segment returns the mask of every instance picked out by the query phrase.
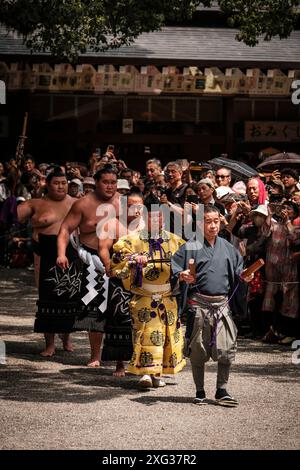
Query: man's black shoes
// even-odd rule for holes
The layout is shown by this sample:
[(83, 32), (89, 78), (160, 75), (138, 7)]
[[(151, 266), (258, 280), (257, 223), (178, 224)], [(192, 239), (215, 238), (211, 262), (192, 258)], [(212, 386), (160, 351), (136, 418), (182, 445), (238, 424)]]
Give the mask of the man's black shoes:
[(215, 397), (216, 403), (217, 404), (221, 406), (230, 407), (237, 407), (238, 405), (238, 401), (229, 394), (226, 390), (227, 389), (217, 389)]
[(229, 394), (226, 390), (227, 389), (217, 389), (215, 397), (215, 402), (209, 401), (206, 397), (205, 391), (204, 390), (198, 391), (196, 392), (196, 396), (193, 402), (194, 404), (199, 405), (206, 405), (210, 403), (215, 404), (226, 407), (237, 407), (238, 405), (238, 401)]
[(206, 395), (204, 390), (201, 390), (196, 392), (196, 398), (195, 398), (193, 403), (199, 405), (204, 405), (208, 404), (208, 402), (206, 398)]

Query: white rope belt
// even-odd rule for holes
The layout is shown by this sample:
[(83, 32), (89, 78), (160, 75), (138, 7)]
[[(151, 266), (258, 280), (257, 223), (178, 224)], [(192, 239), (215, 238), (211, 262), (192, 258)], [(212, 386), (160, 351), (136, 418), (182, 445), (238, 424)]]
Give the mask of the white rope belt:
[[(141, 288), (132, 289), (132, 293), (135, 295), (143, 295), (145, 297), (149, 297), (153, 299), (151, 300), (160, 301), (165, 296), (169, 296), (171, 293), (171, 288), (170, 284), (166, 284), (162, 286), (158, 285), (146, 284), (144, 282)], [(141, 290), (144, 292), (141, 294)]]
[(95, 255), (90, 253), (86, 250), (83, 247), (80, 243), (79, 238), (73, 234), (71, 234), (70, 239), (72, 245), (77, 252), (79, 257), (85, 264), (90, 265), (94, 265), (95, 269), (97, 269), (100, 273), (104, 273), (105, 271), (104, 266), (100, 259), (98, 255)]
[(95, 288), (97, 284), (96, 278), (100, 272), (103, 276), (104, 283), (102, 288), (103, 290), (101, 293), (103, 294), (104, 298), (103, 302), (98, 306), (99, 310), (103, 313), (107, 309), (108, 293), (109, 279), (105, 272), (103, 264), (98, 256), (90, 253), (81, 246), (78, 236), (70, 235), (70, 240), (73, 247), (77, 252), (80, 259), (88, 266), (87, 270), (89, 274), (88, 273), (87, 279), (88, 283), (87, 288), (88, 292), (82, 299), (83, 303), (87, 305), (99, 294)]
[(150, 293), (165, 293), (170, 291), (171, 290), (171, 286), (170, 284), (158, 285), (143, 283), (142, 285), (142, 289), (145, 290)]

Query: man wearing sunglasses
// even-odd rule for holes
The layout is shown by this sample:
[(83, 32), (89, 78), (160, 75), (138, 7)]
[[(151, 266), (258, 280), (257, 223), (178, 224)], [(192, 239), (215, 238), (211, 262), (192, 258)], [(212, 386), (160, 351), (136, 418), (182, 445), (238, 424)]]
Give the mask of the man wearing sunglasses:
[(225, 186), (230, 187), (231, 179), (231, 170), (225, 167), (221, 167), (223, 168), (219, 168), (216, 172), (216, 182), (218, 186), (218, 187), (223, 186)]

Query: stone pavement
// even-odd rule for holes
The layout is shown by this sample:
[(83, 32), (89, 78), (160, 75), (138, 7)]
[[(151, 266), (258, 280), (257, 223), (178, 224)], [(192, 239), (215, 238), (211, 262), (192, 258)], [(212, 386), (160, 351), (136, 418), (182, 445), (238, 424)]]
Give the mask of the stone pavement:
[[(36, 296), (32, 272), (25, 270), (10, 270), (0, 269), (0, 325), (1, 339), (5, 341), (7, 352), (7, 365), (0, 365), (0, 414), (1, 418), (0, 449), (121, 449), (177, 450), (212, 449), (300, 449), (299, 418), (299, 404), (300, 392), (299, 379), (300, 365), (292, 365), (292, 351), (286, 347), (263, 345), (258, 342), (240, 339), (237, 360), (232, 369), (229, 390), (241, 401), (237, 409), (228, 409), (212, 405), (198, 407), (192, 404), (194, 388), (189, 364), (179, 376), (166, 378), (167, 388), (141, 392), (137, 386), (137, 379), (131, 375), (123, 379), (112, 378), (113, 364), (108, 362), (100, 369), (89, 369), (84, 367), (89, 355), (88, 339), (85, 333), (73, 334), (76, 351), (72, 354), (62, 351), (59, 340), (56, 356), (45, 360), (38, 356), (44, 344), (42, 336), (32, 333)], [(216, 375), (216, 365), (211, 362), (207, 365), (206, 382), (206, 391), (209, 398), (213, 398)]]

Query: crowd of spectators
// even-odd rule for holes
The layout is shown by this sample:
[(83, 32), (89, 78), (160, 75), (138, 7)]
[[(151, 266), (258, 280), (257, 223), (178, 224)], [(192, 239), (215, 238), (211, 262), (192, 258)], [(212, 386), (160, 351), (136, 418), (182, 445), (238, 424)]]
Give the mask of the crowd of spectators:
[[(233, 244), (240, 252), (244, 258), (245, 267), (249, 266), (258, 259), (263, 259), (265, 263), (264, 268), (256, 272), (254, 279), (245, 293), (245, 312), (240, 312), (239, 325), (248, 325), (248, 332), (251, 337), (260, 338), (263, 342), (290, 345), (299, 335), (299, 293), (300, 227), (300, 188), (298, 172), (294, 169), (288, 168), (274, 171), (267, 177), (260, 175), (249, 178), (234, 178), (229, 167), (213, 168), (204, 164), (198, 172), (193, 173), (187, 160), (172, 160), (163, 168), (160, 161), (155, 158), (148, 158), (143, 173), (128, 167), (124, 161), (115, 157), (112, 145), (101, 158), (98, 152), (93, 153), (87, 164), (75, 162), (67, 162), (60, 167), (67, 177), (69, 185), (69, 195), (75, 198), (83, 197), (95, 187), (93, 175), (105, 165), (111, 165), (118, 173), (117, 191), (124, 196), (132, 190), (142, 193), (145, 198), (151, 194), (163, 204), (168, 205), (180, 214), (180, 210), (188, 206), (194, 216), (201, 205), (212, 204), (217, 207), (221, 215), (222, 227), (220, 234)], [(31, 243), (31, 225), (21, 226), (14, 218), (14, 204), (19, 204), (31, 198), (42, 198), (46, 189), (46, 178), (56, 165), (52, 163), (43, 163), (37, 164), (31, 155), (26, 155), (20, 169), (14, 159), (0, 164), (0, 264), (6, 267), (32, 268), (33, 257)]]

